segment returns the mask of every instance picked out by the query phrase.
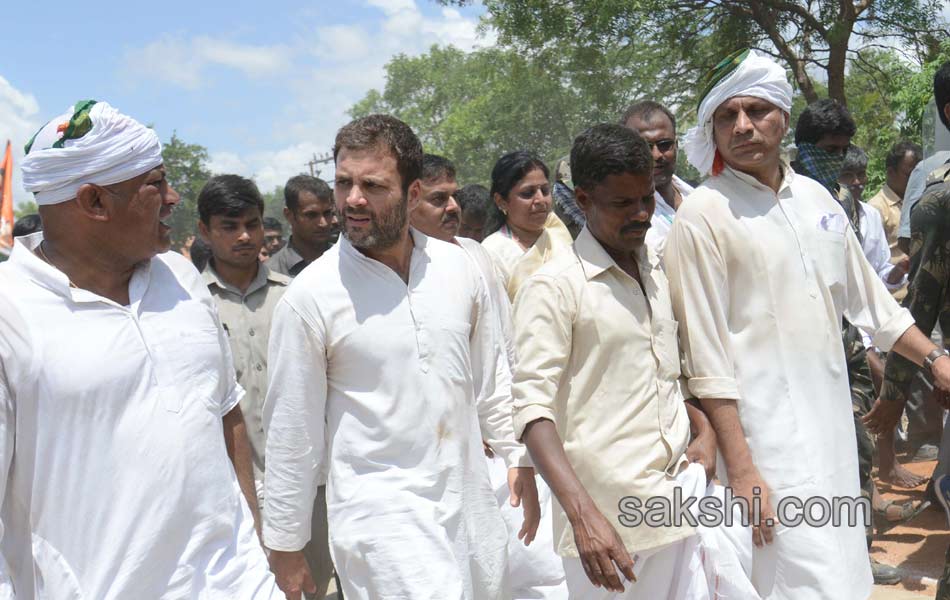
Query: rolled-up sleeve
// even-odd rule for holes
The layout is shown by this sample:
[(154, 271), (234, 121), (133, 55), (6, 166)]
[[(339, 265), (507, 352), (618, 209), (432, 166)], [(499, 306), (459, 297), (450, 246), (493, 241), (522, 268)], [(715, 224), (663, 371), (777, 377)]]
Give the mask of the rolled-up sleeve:
[(325, 441), (325, 418), (327, 391), (325, 331), (322, 320), (303, 317), (285, 297), (275, 308), (270, 336), (268, 360), (269, 384), (263, 410), (265, 437), (264, 517), (263, 526), (264, 545), (272, 550), (293, 551), (302, 549), (310, 539), (313, 507), (318, 489), (320, 469), (324, 457)]
[(554, 278), (544, 275), (533, 275), (522, 284), (515, 299), (513, 314), (516, 354), (518, 358), (512, 385), (514, 433), (517, 439), (521, 439), (528, 424), (539, 419), (547, 419), (556, 423), (555, 412), (555, 400), (560, 383), (571, 356), (573, 322), (577, 307)]
[(847, 292), (844, 316), (855, 326), (871, 334), (874, 345), (884, 351), (889, 350), (901, 335), (914, 325), (914, 320), (909, 311), (900, 307), (888, 291), (875, 270), (866, 258), (859, 242), (850, 227), (845, 233), (845, 245), (847, 265)]
[(719, 251), (710, 236), (693, 223), (677, 218), (667, 239), (664, 255), (666, 272), (669, 282), (674, 314), (679, 324), (680, 340), (683, 356), (684, 375), (688, 378), (688, 390), (698, 398), (739, 400), (739, 389), (735, 373), (733, 355), (728, 344), (729, 332), (727, 319), (726, 270)]

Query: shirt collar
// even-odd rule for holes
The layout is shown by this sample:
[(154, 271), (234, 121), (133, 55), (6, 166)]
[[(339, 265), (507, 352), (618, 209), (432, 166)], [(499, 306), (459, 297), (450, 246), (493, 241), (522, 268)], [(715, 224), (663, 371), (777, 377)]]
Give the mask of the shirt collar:
[[(418, 252), (425, 254), (429, 238), (420, 231), (410, 226), (409, 232), (413, 242), (413, 256)], [(355, 257), (361, 260), (366, 260), (368, 261), (379, 262), (366, 256), (350, 243), (346, 236), (341, 234), (338, 242), (341, 252)]]
[(258, 262), (258, 269), (257, 273), (245, 292), (242, 294), (238, 288), (224, 281), (214, 268), (212, 264), (213, 260), (209, 261), (201, 275), (208, 286), (215, 285), (220, 288), (240, 296), (248, 296), (260, 289), (266, 287), (268, 281), (280, 283), (286, 283), (285, 279), (277, 277), (279, 274), (272, 273), (268, 267), (263, 263)]
[[(104, 302), (116, 304), (110, 300), (84, 289), (72, 286), (68, 277), (61, 271), (38, 256), (35, 252), (43, 240), (43, 231), (16, 238), (8, 263), (22, 272), (30, 279), (60, 296), (70, 299), (75, 302)], [(151, 260), (146, 260), (137, 265), (129, 282), (129, 291), (130, 301), (133, 306), (143, 297), (149, 285)]]
[(289, 238), (287, 243), (281, 250), (287, 258), (288, 267), (292, 267), (304, 261), (303, 257), (295, 250), (292, 244), (293, 237), (292, 234)]
[[(728, 174), (742, 182), (748, 185), (775, 194), (774, 190), (762, 183), (752, 175), (739, 171), (726, 164), (723, 174)], [(783, 173), (783, 179), (778, 192), (779, 196), (786, 188), (790, 187), (796, 175), (794, 171), (787, 162), (783, 160), (781, 166)]]
[[(575, 252), (581, 262), (586, 278), (590, 281), (608, 269), (613, 268), (622, 271), (600, 242), (593, 235), (586, 225), (581, 231), (574, 243)], [(656, 257), (645, 243), (636, 251), (637, 261), (642, 277), (652, 269), (656, 261)]]
[(889, 205), (898, 205), (902, 204), (902, 199), (885, 183), (881, 191), (882, 195)]

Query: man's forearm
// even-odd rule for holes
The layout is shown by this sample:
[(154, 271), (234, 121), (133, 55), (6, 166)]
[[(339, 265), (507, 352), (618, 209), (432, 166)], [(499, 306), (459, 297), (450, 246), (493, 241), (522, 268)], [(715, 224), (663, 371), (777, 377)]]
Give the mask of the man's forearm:
[(547, 483), (565, 511), (569, 520), (573, 523), (586, 506), (593, 505), (593, 501), (575, 473), (564, 450), (562, 441), (553, 422), (547, 419), (538, 419), (528, 424), (523, 433), (522, 438), (538, 471)]
[(726, 399), (701, 399), (701, 404), (717, 436), (718, 446), (726, 465), (728, 474), (730, 478), (746, 476), (755, 469), (752, 458), (739, 417), (736, 400)]
[(232, 463), (242, 492), (247, 502), (254, 519), (255, 528), (259, 536), (261, 531), (261, 522), (253, 473), (251, 447), (246, 431), (246, 427), (240, 407), (238, 405), (223, 417), (224, 434), (228, 455)]
[(892, 350), (919, 366), (923, 365), (924, 360), (936, 347), (931, 340), (920, 331), (916, 326), (912, 326), (905, 331), (898, 339), (893, 346)]
[(699, 401), (694, 398), (690, 398), (684, 401), (689, 419), (691, 436), (694, 440), (702, 436), (709, 434), (716, 434), (708, 417), (704, 411)]

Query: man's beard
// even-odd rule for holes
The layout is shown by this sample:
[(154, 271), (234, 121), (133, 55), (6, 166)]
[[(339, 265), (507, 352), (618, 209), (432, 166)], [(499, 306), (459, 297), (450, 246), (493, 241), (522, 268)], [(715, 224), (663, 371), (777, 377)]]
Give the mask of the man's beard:
[(349, 214), (355, 216), (369, 216), (371, 220), (369, 230), (355, 233), (351, 231), (344, 225), (343, 230), (343, 235), (354, 247), (366, 250), (380, 250), (387, 249), (395, 245), (400, 239), (408, 220), (407, 202), (403, 199), (390, 210), (384, 213), (380, 212), (375, 215), (368, 212), (345, 209), (340, 220), (345, 224), (345, 216)]

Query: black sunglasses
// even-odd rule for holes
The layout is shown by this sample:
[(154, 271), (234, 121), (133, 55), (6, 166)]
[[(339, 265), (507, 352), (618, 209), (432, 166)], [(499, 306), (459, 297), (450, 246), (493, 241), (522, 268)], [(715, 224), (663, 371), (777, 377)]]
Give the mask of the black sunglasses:
[(652, 150), (655, 146), (661, 153), (665, 153), (672, 149), (676, 143), (676, 139), (663, 139), (655, 142), (646, 141)]

